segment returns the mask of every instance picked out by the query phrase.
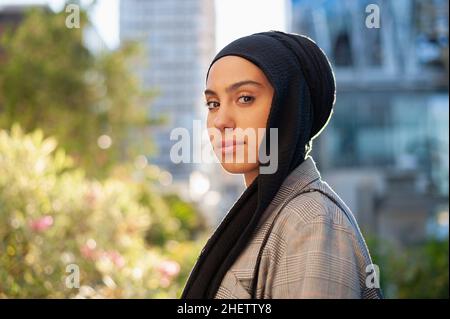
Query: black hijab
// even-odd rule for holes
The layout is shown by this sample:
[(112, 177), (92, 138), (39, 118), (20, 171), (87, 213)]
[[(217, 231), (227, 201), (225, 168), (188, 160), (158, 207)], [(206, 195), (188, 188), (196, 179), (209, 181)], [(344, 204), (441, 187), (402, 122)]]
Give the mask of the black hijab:
[(274, 95), (266, 129), (267, 155), (270, 151), (270, 128), (278, 128), (278, 168), (274, 174), (261, 174), (249, 185), (224, 218), (204, 247), (187, 281), (181, 298), (213, 298), (225, 274), (246, 246), (255, 230), (262, 215), (285, 179), (296, 167), (302, 163), (310, 150), (312, 139), (317, 136), (326, 125), (331, 116), (335, 98), (335, 84), (334, 75), (328, 60), (323, 51), (309, 38), (296, 34), (277, 31), (268, 31), (254, 34), (235, 40), (221, 50), (211, 62), (206, 79), (208, 78), (210, 67), (221, 57), (232, 55), (244, 58), (258, 66), (265, 74), (274, 89)]

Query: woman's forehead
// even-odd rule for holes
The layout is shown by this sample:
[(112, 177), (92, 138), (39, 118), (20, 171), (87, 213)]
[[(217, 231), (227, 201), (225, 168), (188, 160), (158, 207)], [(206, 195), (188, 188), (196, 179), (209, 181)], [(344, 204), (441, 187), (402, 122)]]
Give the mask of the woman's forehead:
[(264, 83), (263, 84), (269, 83), (265, 75), (260, 68), (248, 60), (238, 56), (226, 56), (221, 58), (214, 62), (210, 69), (208, 76), (207, 83), (210, 84), (214, 83), (216, 85), (227, 85), (227, 83), (232, 83), (244, 80), (251, 80)]

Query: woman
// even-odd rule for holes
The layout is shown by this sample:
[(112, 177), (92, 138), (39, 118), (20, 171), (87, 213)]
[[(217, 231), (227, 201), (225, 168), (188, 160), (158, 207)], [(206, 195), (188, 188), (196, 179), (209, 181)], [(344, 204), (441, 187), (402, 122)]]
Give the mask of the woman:
[[(181, 298), (380, 298), (381, 294), (371, 258), (357, 224), (348, 207), (321, 177), (313, 159), (309, 154), (313, 139), (318, 136), (330, 119), (335, 99), (335, 80), (330, 64), (321, 49), (309, 38), (295, 34), (275, 31), (257, 33), (235, 40), (220, 51), (213, 60), (207, 73), (205, 97), (208, 110), (207, 127), (220, 133), (211, 135), (211, 141), (224, 169), (231, 173), (243, 174), (246, 188), (205, 245), (187, 282)], [(265, 129), (265, 135), (257, 134), (257, 150), (253, 149), (248, 136), (228, 133), (246, 130), (260, 131), (260, 127)], [(276, 170), (270, 173), (263, 173), (263, 168), (276, 162)], [(268, 153), (271, 161), (263, 163), (262, 156)], [(245, 154), (244, 160), (237, 161), (237, 153)], [(271, 128), (276, 130), (277, 138), (273, 141)], [(257, 161), (249, 160), (256, 153)]]

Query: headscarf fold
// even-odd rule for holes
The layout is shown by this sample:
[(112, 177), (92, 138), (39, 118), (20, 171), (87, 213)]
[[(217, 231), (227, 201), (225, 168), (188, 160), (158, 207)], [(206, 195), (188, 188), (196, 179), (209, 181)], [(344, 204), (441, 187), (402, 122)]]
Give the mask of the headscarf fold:
[(272, 174), (260, 174), (245, 190), (231, 208), (205, 245), (186, 283), (181, 298), (214, 298), (225, 274), (245, 248), (255, 231), (261, 217), (287, 176), (304, 161), (311, 148), (312, 139), (318, 136), (331, 117), (335, 98), (335, 78), (329, 62), (324, 52), (308, 37), (292, 33), (277, 31), (270, 31), (257, 33), (237, 39), (222, 49), (211, 62), (206, 78), (212, 65), (222, 57), (231, 55), (242, 57), (253, 63), (262, 70), (275, 90), (265, 132), (266, 154), (270, 151), (270, 128), (278, 128), (278, 169)]

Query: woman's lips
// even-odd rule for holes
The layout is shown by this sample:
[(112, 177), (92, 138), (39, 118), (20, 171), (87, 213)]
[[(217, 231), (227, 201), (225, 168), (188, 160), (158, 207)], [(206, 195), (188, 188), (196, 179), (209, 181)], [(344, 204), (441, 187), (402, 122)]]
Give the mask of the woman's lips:
[(221, 150), (222, 154), (231, 153), (231, 152), (235, 152), (236, 148), (245, 144), (245, 142), (241, 141), (235, 141), (232, 140), (228, 141), (222, 141), (221, 145), (220, 143), (218, 143), (216, 144), (216, 148), (219, 150)]

